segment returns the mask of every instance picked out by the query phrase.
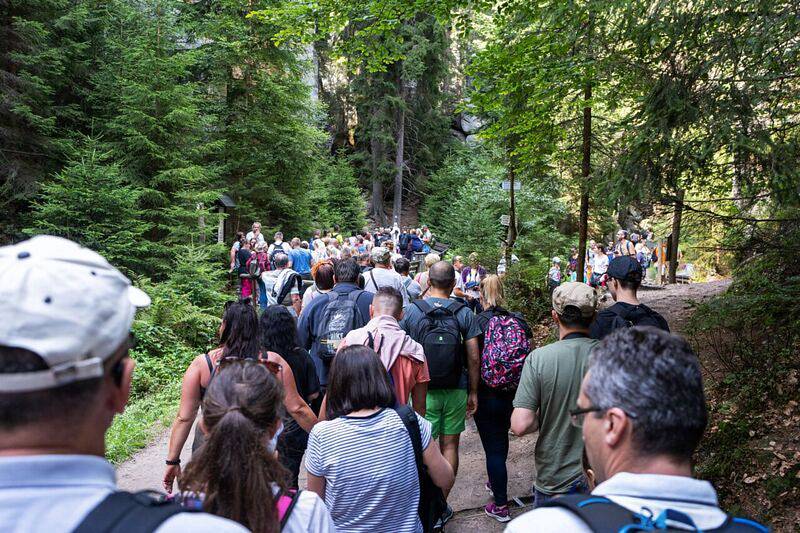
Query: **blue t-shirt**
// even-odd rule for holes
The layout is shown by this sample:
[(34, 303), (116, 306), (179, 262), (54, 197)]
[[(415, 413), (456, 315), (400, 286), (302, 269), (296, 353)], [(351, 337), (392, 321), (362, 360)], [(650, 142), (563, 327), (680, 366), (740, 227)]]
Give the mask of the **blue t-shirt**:
[[(329, 421), (321, 421), (311, 430), (306, 455), (306, 469), (311, 474), (326, 479), (325, 502), (339, 532), (373, 532), (413, 533), (422, 532), (422, 526), (417, 513), (420, 489), (412, 442), (406, 428), (398, 414), (392, 409), (384, 409), (366, 417), (342, 417)], [(423, 451), (429, 445), (431, 438), (431, 423), (416, 414), (420, 430)]]
[(311, 270), (311, 264), (312, 255), (310, 251), (302, 248), (298, 248), (290, 250), (289, 257), (292, 262), (292, 269), (296, 272), (302, 275), (305, 274), (310, 274)]

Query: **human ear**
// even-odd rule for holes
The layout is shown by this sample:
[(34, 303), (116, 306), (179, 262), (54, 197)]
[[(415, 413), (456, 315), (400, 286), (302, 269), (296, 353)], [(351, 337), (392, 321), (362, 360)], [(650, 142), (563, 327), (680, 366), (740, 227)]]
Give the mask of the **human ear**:
[(112, 376), (107, 377), (113, 385), (110, 387), (109, 400), (109, 406), (115, 414), (119, 414), (123, 413), (129, 400), (133, 373), (135, 366), (135, 361), (129, 357), (125, 356), (119, 363), (121, 366), (121, 378), (118, 384)]
[(603, 418), (604, 440), (607, 445), (612, 448), (619, 446), (622, 442), (624, 438), (630, 422), (629, 418), (625, 412), (618, 408), (611, 408), (606, 411)]

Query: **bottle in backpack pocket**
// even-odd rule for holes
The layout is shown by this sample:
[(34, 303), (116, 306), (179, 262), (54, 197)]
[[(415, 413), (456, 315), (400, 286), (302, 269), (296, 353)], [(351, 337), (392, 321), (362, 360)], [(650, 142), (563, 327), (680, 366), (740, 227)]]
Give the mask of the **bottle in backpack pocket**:
[(496, 315), (489, 320), (484, 340), (484, 346), (481, 358), (481, 377), (484, 383), (493, 389), (512, 390), (518, 386), (524, 362), (530, 351), (530, 343), (519, 318), (509, 315)]

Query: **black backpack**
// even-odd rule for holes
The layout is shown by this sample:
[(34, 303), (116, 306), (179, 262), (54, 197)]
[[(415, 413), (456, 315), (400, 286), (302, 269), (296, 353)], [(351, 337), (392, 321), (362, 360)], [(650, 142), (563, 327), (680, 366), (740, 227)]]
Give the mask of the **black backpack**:
[(279, 253), (282, 253), (288, 256), (288, 252), (284, 249), (283, 244), (279, 245), (273, 243), (273, 248), (269, 255), (269, 261), (273, 269), (275, 267), (274, 260), (275, 256)]
[[(617, 329), (634, 327), (635, 326), (652, 326), (663, 330), (663, 323), (657, 319), (658, 315), (650, 308), (643, 304), (626, 308), (620, 311), (614, 306), (608, 309), (615, 315), (612, 321), (611, 328), (612, 331)], [(646, 315), (637, 317), (633, 321), (631, 318), (632, 314), (639, 309), (644, 310)]]
[[(582, 494), (560, 496), (545, 503), (540, 507), (556, 507), (566, 509), (580, 518), (594, 533), (610, 533), (646, 531), (685, 532), (686, 529), (671, 528), (666, 521), (683, 523), (698, 531), (691, 518), (679, 511), (667, 509), (658, 516), (646, 516), (629, 510), (604, 497)], [(747, 519), (728, 516), (727, 520), (718, 528), (704, 531), (708, 533), (768, 533), (769, 529), (761, 524)]]
[(447, 305), (439, 306), (431, 306), (426, 300), (415, 300), (413, 303), (423, 314), (415, 328), (413, 338), (423, 346), (429, 369), (430, 377), (429, 389), (451, 389), (458, 388), (464, 368), (465, 352), (463, 336), (456, 315), (465, 306), (458, 302), (450, 301)]
[(73, 533), (151, 533), (156, 530), (166, 521), (178, 513), (199, 511), (183, 507), (176, 503), (164, 501), (162, 497), (156, 493), (147, 491), (135, 493), (121, 491), (111, 493), (94, 508), (77, 527)]
[(319, 357), (325, 362), (330, 362), (334, 357), (342, 340), (350, 331), (364, 326), (367, 322), (357, 304), (357, 300), (364, 291), (360, 290), (353, 290), (345, 297), (334, 291), (329, 292), (327, 296), (328, 300), (315, 333), (320, 345)]
[(275, 300), (277, 305), (284, 305), (284, 301), (289, 294), (293, 286), (296, 285), (298, 290), (302, 294), (302, 279), (300, 275), (296, 273), (292, 273), (286, 279), (279, 294), (275, 289), (277, 285), (277, 278), (271, 292)]

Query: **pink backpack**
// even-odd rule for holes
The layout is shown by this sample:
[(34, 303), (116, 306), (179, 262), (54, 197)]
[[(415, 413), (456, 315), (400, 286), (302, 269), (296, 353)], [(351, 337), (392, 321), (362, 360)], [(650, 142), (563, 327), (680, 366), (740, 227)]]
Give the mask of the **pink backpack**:
[(281, 495), (276, 503), (281, 530), (284, 528), (299, 498), (301, 491), (290, 490), (288, 495)]
[(504, 390), (513, 390), (518, 386), (524, 362), (530, 351), (530, 343), (527, 337), (520, 318), (507, 314), (498, 314), (489, 319), (484, 339), (484, 346), (481, 359), (481, 378), (489, 387)]

